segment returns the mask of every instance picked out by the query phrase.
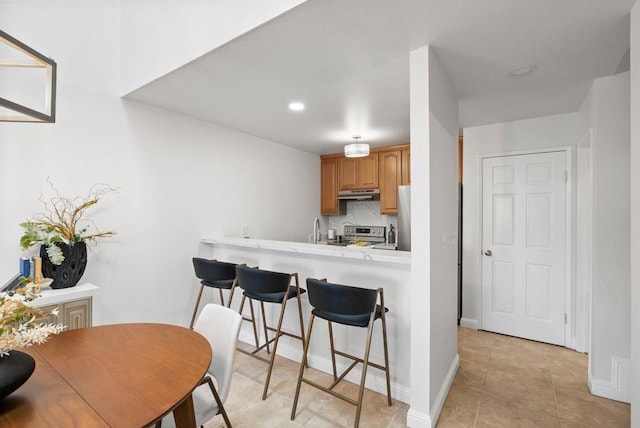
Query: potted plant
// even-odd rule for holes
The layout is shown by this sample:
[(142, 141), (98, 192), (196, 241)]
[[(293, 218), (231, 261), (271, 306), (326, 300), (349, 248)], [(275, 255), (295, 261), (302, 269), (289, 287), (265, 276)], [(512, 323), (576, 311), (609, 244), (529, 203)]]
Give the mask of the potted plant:
[(60, 195), (57, 189), (49, 182), (54, 193), (53, 197), (46, 202), (41, 195), (40, 200), (44, 206), (44, 212), (38, 213), (19, 225), (24, 229), (24, 233), (20, 239), (20, 244), (24, 250), (35, 245), (40, 245), (40, 256), (42, 260), (42, 273), (45, 277), (53, 279), (51, 288), (65, 288), (75, 286), (84, 272), (87, 261), (87, 255), (86, 242), (94, 241), (98, 239), (113, 236), (114, 231), (100, 231), (92, 220), (84, 218), (87, 210), (97, 204), (102, 196), (116, 190), (109, 186), (101, 185), (96, 185), (91, 188), (87, 196), (65, 197)]
[[(4, 398), (22, 385), (31, 375), (35, 368), (35, 361), (31, 356), (15, 349), (42, 343), (52, 334), (59, 334), (65, 327), (61, 324), (46, 323), (49, 314), (27, 304), (29, 302), (38, 297), (38, 285), (30, 283), (13, 291), (0, 293), (0, 399)], [(57, 316), (57, 308), (50, 313)]]

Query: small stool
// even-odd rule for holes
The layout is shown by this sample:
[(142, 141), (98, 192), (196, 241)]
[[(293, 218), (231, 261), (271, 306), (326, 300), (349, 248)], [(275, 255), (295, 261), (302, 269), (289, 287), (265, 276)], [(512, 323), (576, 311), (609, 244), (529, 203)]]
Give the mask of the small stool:
[[(356, 406), (357, 410), (354, 427), (358, 427), (361, 414), (367, 367), (371, 366), (385, 372), (387, 389), (388, 405), (392, 405), (391, 397), (385, 313), (389, 311), (384, 305), (384, 295), (382, 287), (375, 290), (329, 283), (324, 280), (308, 278), (307, 283), (310, 304), (314, 308), (311, 313), (306, 338), (306, 343), (302, 359), (291, 416), (292, 421), (295, 417), (296, 409), (302, 382), (306, 383)], [(328, 321), (329, 336), (333, 369), (334, 382), (327, 387), (303, 377), (313, 324), (315, 317), (319, 317)], [(333, 322), (348, 326), (368, 328), (368, 333), (363, 359), (335, 349), (332, 328)], [(332, 390), (359, 362), (363, 364), (358, 397), (357, 401)], [(381, 318), (384, 349), (385, 366), (369, 362), (369, 357), (374, 321)], [(336, 355), (352, 359), (353, 363), (338, 377), (336, 369)], [(379, 295), (380, 304), (376, 303)]]
[[(284, 335), (301, 340), (303, 350), (305, 346), (304, 329), (302, 313), (301, 295), (307, 291), (300, 288), (298, 274), (281, 273), (242, 266), (236, 266), (236, 273), (237, 285), (244, 290), (240, 308), (241, 314), (246, 297), (251, 302), (255, 300), (260, 302), (265, 336), (265, 343), (251, 352), (239, 349), (239, 351), (258, 359), (269, 364), (267, 375), (262, 396), (262, 400), (266, 399), (269, 384), (278, 344), (279, 338)], [(290, 298), (296, 298), (298, 307), (300, 327), (300, 336), (281, 330), (282, 324), (287, 302)], [(281, 304), (279, 319), (276, 329), (267, 325), (264, 306), (264, 302)], [(257, 355), (257, 352), (265, 348), (271, 355), (269, 360)], [(275, 332), (275, 336), (269, 340), (268, 331)], [(273, 350), (271, 351), (268, 345), (273, 342)], [(292, 278), (295, 285), (291, 285)], [(255, 326), (255, 317), (253, 321)]]

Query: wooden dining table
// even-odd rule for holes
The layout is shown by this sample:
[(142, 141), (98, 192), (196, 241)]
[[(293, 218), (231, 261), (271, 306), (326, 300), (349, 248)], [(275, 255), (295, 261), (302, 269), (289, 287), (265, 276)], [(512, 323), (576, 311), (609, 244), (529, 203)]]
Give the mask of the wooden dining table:
[(191, 393), (206, 373), (212, 358), (211, 346), (203, 336), (187, 328), (166, 324), (136, 323), (109, 325), (67, 331), (49, 338), (48, 342), (23, 350), (36, 359), (36, 369), (30, 379), (14, 393), (0, 402), (0, 427), (48, 427), (52, 428), (89, 427), (150, 427), (163, 416), (173, 411), (177, 427), (196, 427)]

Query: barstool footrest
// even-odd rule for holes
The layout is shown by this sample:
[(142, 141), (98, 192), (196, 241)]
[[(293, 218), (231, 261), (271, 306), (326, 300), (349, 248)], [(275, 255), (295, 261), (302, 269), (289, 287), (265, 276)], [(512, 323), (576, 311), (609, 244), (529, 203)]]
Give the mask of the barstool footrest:
[(255, 354), (256, 352), (260, 350), (261, 349), (257, 349), (253, 351), (248, 351), (240, 348), (236, 348), (236, 350), (244, 354), (264, 362), (268, 364), (271, 362), (267, 359)]
[[(356, 357), (352, 355), (344, 353), (344, 352), (336, 350), (334, 350), (334, 353), (340, 356), (354, 360), (357, 363), (364, 363), (364, 359)], [(368, 364), (370, 366), (378, 369), (384, 371), (387, 369), (383, 366), (369, 361)]]
[[(285, 335), (289, 337), (296, 338), (294, 339), (302, 340), (302, 337), (299, 335), (282, 330), (280, 330), (280, 336)], [(273, 327), (269, 326), (267, 326), (267, 330), (274, 332), (277, 332), (277, 329)], [(271, 342), (276, 339), (274, 338), (269, 341), (270, 342)]]
[(303, 377), (302, 376), (301, 381), (332, 395), (357, 407), (358, 402), (342, 394), (336, 392), (328, 388), (310, 380)]
[(346, 375), (358, 364), (358, 361), (354, 361), (347, 369), (343, 371), (341, 375), (336, 378), (335, 379), (333, 383), (329, 386), (329, 389), (332, 389), (343, 380)]

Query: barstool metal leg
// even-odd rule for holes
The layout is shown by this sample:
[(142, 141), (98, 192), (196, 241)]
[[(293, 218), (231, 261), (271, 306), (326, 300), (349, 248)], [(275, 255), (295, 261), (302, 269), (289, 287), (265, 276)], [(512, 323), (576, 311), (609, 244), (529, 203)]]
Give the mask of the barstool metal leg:
[(276, 354), (278, 342), (281, 335), (281, 329), (288, 297), (289, 289), (286, 290), (281, 307), (281, 309), (278, 324), (276, 330), (276, 334), (270, 361), (264, 388), (262, 398), (265, 401), (267, 393), (274, 362)]
[(204, 285), (202, 282), (201, 285), (197, 300), (195, 306), (192, 318), (190, 324), (190, 329), (193, 329), (193, 325), (194, 325), (197, 312), (203, 291)]
[(332, 323), (331, 321), (328, 321), (328, 327), (330, 343), (331, 353), (332, 363), (334, 382), (337, 380), (337, 370), (336, 366), (335, 349), (333, 332)]
[(253, 327), (255, 343), (256, 348), (258, 348), (259, 344), (256, 325), (255, 322), (254, 309), (253, 311), (252, 299), (249, 299), (250, 308), (251, 314), (251, 319), (244, 317), (242, 313), (243, 311), (245, 301), (246, 297), (247, 296), (243, 295), (241, 301), (239, 312), (245, 321), (251, 321)]
[[(298, 274), (294, 272), (295, 283), (297, 295), (297, 300), (299, 317), (300, 327), (300, 335), (302, 343), (302, 349), (305, 350), (305, 339), (303, 319), (302, 311), (301, 294), (299, 285), (299, 281)], [(308, 364), (306, 361), (305, 364), (308, 368)]]
[(267, 353), (270, 353), (269, 342), (268, 330), (266, 316), (265, 312), (264, 303), (263, 301), (260, 301), (261, 311), (262, 321), (265, 337), (266, 345), (266, 349)]
[(305, 344), (303, 352), (297, 384), (291, 415), (291, 420), (294, 420), (296, 412), (303, 375), (305, 367), (307, 364), (307, 356), (313, 324), (314, 318), (315, 320), (315, 315), (311, 314), (310, 316), (308, 330)]
[(222, 307), (223, 306), (227, 306), (225, 304), (223, 295), (222, 290), (221, 288), (217, 289), (219, 290), (219, 294), (221, 302)]
[(389, 362), (388, 349), (387, 337), (386, 318), (384, 302), (384, 295), (382, 290), (380, 291), (381, 309), (381, 317), (383, 338), (383, 342), (385, 363), (385, 370), (387, 390), (388, 404), (390, 406), (392, 406), (391, 394), (390, 383)]
[(357, 407), (356, 416), (354, 424), (354, 428), (358, 428), (362, 408), (366, 377), (366, 374), (368, 366), (369, 356), (375, 317), (375, 309), (374, 309), (369, 323), (367, 339), (365, 353), (363, 360), (361, 380), (358, 397), (357, 403)]

